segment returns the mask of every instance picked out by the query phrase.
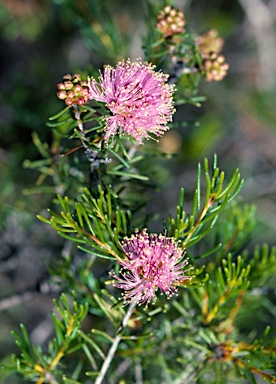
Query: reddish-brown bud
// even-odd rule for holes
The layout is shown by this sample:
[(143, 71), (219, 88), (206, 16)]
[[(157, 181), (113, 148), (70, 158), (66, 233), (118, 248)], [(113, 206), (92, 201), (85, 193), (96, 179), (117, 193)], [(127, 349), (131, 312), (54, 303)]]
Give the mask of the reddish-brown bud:
[(76, 100), (76, 104), (80, 105), (84, 105), (86, 101), (85, 100), (85, 99), (81, 97)]

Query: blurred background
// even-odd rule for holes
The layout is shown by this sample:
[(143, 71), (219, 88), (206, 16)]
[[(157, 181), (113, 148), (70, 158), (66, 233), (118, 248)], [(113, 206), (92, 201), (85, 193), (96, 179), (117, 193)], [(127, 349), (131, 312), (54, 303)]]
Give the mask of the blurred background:
[[(143, 57), (140, 38), (146, 33), (147, 1), (111, 0), (0, 0), (0, 11), (0, 217), (0, 364), (9, 362), (9, 355), (17, 350), (9, 330), (19, 329), (19, 323), (25, 324), (35, 342), (41, 343), (47, 336), (53, 292), (49, 290), (46, 262), (59, 255), (62, 250), (62, 241), (51, 228), (37, 220), (36, 214), (44, 214), (53, 197), (31, 192), (39, 175), (37, 171), (24, 167), (26, 160), (39, 160), (40, 156), (33, 142), (33, 131), (38, 134), (42, 142), (50, 142), (52, 133), (46, 123), (49, 117), (63, 108), (63, 104), (56, 96), (56, 85), (66, 73), (90, 73), (108, 63), (113, 64), (126, 57), (132, 58)], [(162, 218), (169, 212), (173, 213), (177, 202), (179, 188), (183, 186), (188, 193), (195, 189), (197, 163), (205, 157), (212, 160), (213, 153), (217, 153), (220, 168), (230, 175), (238, 166), (245, 181), (241, 194), (244, 201), (257, 206), (257, 221), (254, 233), (253, 243), (275, 244), (276, 214), (276, 45), (276, 0), (233, 0), (228, 2), (221, 0), (184, 0), (174, 2), (175, 7), (183, 8), (186, 16), (186, 28), (198, 36), (215, 27), (226, 42), (222, 52), (230, 66), (227, 77), (221, 82), (201, 82), (200, 93), (208, 98), (201, 108), (185, 105), (179, 108), (176, 119), (190, 122), (186, 127), (172, 129), (158, 142), (162, 151), (178, 153), (172, 160), (163, 163), (165, 170), (160, 176), (164, 185), (162, 191), (154, 192), (152, 208)], [(17, 383), (19, 379), (0, 372), (0, 383)], [(165, 2), (151, 0), (161, 7)]]

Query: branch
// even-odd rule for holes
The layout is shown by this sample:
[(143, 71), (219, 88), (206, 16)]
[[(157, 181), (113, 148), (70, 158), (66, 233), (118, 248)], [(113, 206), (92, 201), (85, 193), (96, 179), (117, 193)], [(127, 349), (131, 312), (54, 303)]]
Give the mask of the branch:
[(35, 295), (33, 292), (23, 292), (4, 299), (0, 301), (0, 311), (2, 311), (14, 306), (33, 299)]
[(98, 376), (95, 382), (95, 384), (101, 384), (112, 361), (117, 350), (119, 344), (122, 338), (122, 332), (125, 328), (131, 316), (136, 305), (136, 302), (132, 302), (134, 303), (131, 303), (125, 316), (122, 321), (121, 325), (118, 329), (116, 335), (116, 336), (109, 350), (106, 358), (101, 368), (100, 374)]

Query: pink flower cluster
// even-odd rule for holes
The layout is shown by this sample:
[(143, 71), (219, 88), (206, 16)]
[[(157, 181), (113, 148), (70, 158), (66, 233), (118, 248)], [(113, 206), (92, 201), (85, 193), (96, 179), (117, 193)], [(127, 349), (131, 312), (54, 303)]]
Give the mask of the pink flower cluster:
[(132, 63), (130, 60), (119, 62), (115, 68), (106, 65), (97, 82), (94, 78), (90, 78), (89, 83), (90, 97), (95, 100), (106, 103), (106, 107), (111, 111), (112, 115), (106, 118), (106, 133), (105, 138), (108, 143), (109, 137), (116, 134), (118, 130), (122, 133), (126, 132), (140, 143), (143, 138), (149, 138), (151, 133), (160, 136), (168, 129), (167, 123), (172, 120), (172, 116), (174, 112), (172, 95), (175, 90), (174, 86), (166, 83), (168, 76), (160, 72), (155, 72), (153, 64), (143, 63), (138, 59)]
[(174, 238), (169, 238), (163, 235), (153, 234), (149, 234), (144, 229), (141, 233), (137, 232), (129, 238), (126, 238), (121, 245), (126, 257), (120, 263), (123, 267), (120, 273), (121, 277), (117, 276), (114, 272), (112, 275), (115, 279), (114, 286), (124, 290), (123, 297), (126, 303), (132, 302), (136, 301), (139, 305), (156, 301), (156, 292), (159, 288), (161, 292), (166, 294), (168, 298), (177, 292), (177, 286), (185, 284), (191, 277), (186, 276), (183, 268), (188, 264), (187, 259), (183, 259), (183, 251), (178, 245)]

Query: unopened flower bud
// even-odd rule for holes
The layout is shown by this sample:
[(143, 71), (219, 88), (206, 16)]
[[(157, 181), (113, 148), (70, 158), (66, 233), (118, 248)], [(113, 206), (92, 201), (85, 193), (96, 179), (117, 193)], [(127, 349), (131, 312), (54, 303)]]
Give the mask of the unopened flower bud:
[(62, 100), (66, 99), (67, 95), (66, 91), (60, 91), (58, 92), (57, 93), (57, 97)]
[(76, 104), (80, 105), (84, 105), (85, 103), (85, 99), (81, 97), (76, 100)]
[(84, 96), (88, 96), (89, 92), (89, 89), (87, 88), (82, 88), (81, 95)]
[(64, 84), (66, 90), (70, 90), (73, 86), (73, 83), (70, 81), (65, 81)]
[(65, 90), (65, 86), (64, 83), (58, 83), (57, 85), (57, 89), (60, 90)]
[(65, 103), (69, 106), (73, 105), (73, 100), (72, 99), (66, 98)]
[(72, 78), (73, 77), (69, 74), (67, 74), (63, 76), (63, 79), (66, 80), (71, 80)]
[(172, 9), (170, 12), (170, 16), (173, 17), (175, 17), (177, 13), (176, 9)]
[(178, 26), (179, 27), (184, 27), (185, 23), (184, 20), (180, 19), (178, 19), (177, 18), (176, 23)]
[(82, 86), (78, 84), (76, 84), (73, 89), (74, 92), (77, 93), (78, 93), (82, 90)]
[(80, 74), (74, 74), (73, 77), (73, 81), (76, 82), (80, 82), (81, 81), (81, 77)]

